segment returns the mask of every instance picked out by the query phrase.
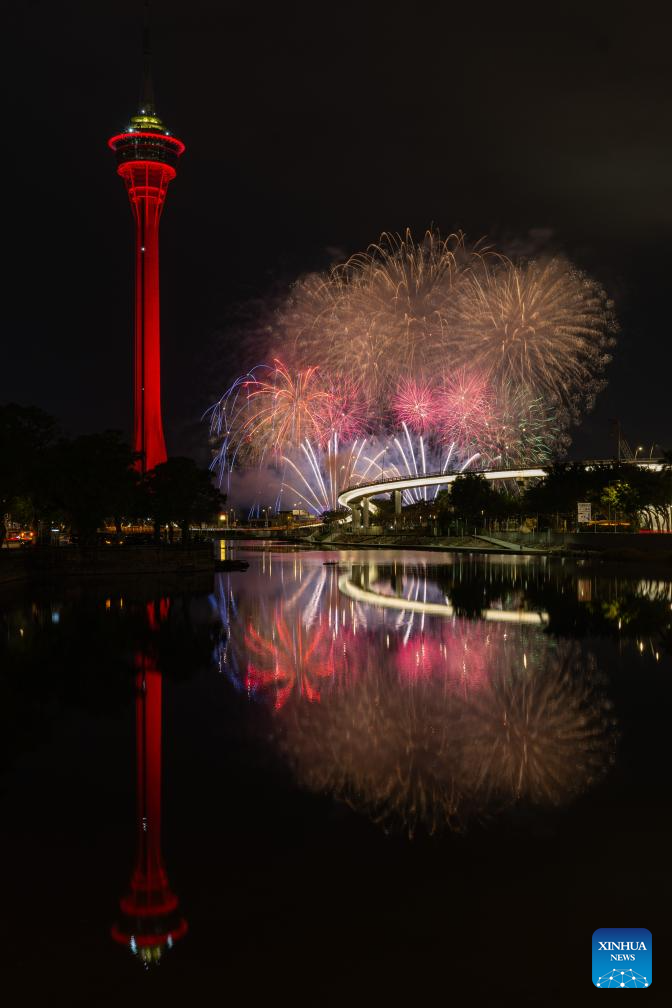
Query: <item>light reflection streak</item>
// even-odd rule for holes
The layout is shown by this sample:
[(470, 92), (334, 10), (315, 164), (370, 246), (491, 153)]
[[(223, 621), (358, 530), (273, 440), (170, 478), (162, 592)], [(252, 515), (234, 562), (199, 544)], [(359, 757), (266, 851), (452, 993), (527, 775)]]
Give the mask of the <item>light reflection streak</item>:
[[(447, 602), (443, 604), (418, 600), (409, 596), (402, 599), (363, 589), (354, 584), (347, 575), (342, 575), (339, 579), (338, 585), (341, 592), (354, 600), (379, 607), (411, 612), (448, 618), (456, 615), (453, 606)], [(543, 625), (548, 622), (548, 614), (544, 612), (530, 612), (522, 610), (484, 609), (481, 618), (488, 621), (536, 625)]]

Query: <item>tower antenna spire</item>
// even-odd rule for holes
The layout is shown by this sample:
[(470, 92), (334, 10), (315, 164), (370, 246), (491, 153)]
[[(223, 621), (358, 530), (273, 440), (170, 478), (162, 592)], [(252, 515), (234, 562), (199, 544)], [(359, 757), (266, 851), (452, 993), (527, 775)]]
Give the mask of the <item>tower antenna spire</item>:
[(142, 42), (142, 51), (143, 69), (139, 107), (141, 111), (151, 113), (155, 112), (153, 80), (151, 68), (150, 16), (151, 12), (149, 0), (146, 0), (143, 9)]

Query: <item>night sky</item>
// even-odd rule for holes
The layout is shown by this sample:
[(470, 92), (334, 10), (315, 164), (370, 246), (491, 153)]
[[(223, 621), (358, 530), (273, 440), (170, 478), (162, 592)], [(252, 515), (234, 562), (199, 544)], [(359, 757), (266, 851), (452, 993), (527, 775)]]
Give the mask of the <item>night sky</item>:
[[(508, 6), (493, 16), (485, 5), (362, 3), (164, 2), (153, 4), (152, 49), (157, 112), (187, 146), (162, 219), (162, 321), (164, 413), (169, 451), (207, 459), (206, 429), (198, 420), (241, 362), (235, 322), (302, 273), (364, 248), (383, 232), (412, 228), (417, 237), (433, 222), (444, 234), (461, 227), (473, 240), (485, 235), (529, 249), (560, 249), (600, 280), (615, 300), (622, 330), (605, 391), (575, 437), (572, 453), (603, 457), (613, 452), (609, 420), (617, 416), (631, 445), (672, 447), (669, 250), (672, 227), (672, 68), (667, 27), (635, 7), (589, 4), (537, 7), (533, 18)], [(131, 426), (132, 218), (107, 140), (138, 108), (141, 2), (26, 2), (15, 5), (6, 23), (4, 153), (4, 345), (0, 376), (0, 399), (38, 405), (57, 416), (70, 433)]]

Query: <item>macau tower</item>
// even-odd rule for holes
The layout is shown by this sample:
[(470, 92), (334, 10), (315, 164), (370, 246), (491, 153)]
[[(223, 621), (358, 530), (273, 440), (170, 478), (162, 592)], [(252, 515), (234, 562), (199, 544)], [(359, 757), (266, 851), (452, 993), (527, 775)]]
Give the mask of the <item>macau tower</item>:
[(112, 137), (107, 143), (116, 155), (118, 173), (125, 183), (135, 224), (135, 317), (133, 366), (134, 398), (133, 449), (139, 456), (138, 466), (144, 473), (166, 459), (161, 404), (160, 362), (159, 254), (159, 224), (169, 184), (176, 176), (177, 161), (186, 147), (168, 131), (155, 110), (150, 69), (148, 32), (145, 28), (143, 39), (144, 72), (139, 110), (124, 131)]

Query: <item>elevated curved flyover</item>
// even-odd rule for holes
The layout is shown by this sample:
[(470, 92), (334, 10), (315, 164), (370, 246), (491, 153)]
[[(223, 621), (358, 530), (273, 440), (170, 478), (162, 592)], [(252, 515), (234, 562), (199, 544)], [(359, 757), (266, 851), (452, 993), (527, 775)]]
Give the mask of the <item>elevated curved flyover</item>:
[[(345, 489), (338, 495), (338, 505), (350, 508), (352, 504), (363, 499), (391, 492), (397, 490), (402, 491), (419, 487), (445, 486), (450, 484), (459, 476), (466, 473), (448, 473), (428, 474), (412, 477), (406, 477), (368, 483)], [(470, 470), (471, 474), (482, 474), (489, 480), (540, 478), (546, 475), (546, 471), (541, 468), (530, 468), (524, 469), (515, 469), (485, 470)]]
[[(340, 506), (351, 508), (352, 504), (364, 499), (395, 491), (402, 491), (413, 488), (446, 486), (454, 482), (458, 476), (470, 474), (484, 475), (488, 481), (511, 479), (543, 478), (547, 473), (547, 469), (536, 467), (526, 468), (487, 470), (471, 470), (467, 473), (461, 472), (428, 474), (368, 483), (345, 489), (338, 494), (338, 502)], [(630, 465), (655, 471), (660, 471), (662, 467), (660, 459), (631, 461), (620, 463), (625, 466)], [(614, 464), (614, 460), (591, 460), (584, 463), (586, 469), (601, 465)]]

